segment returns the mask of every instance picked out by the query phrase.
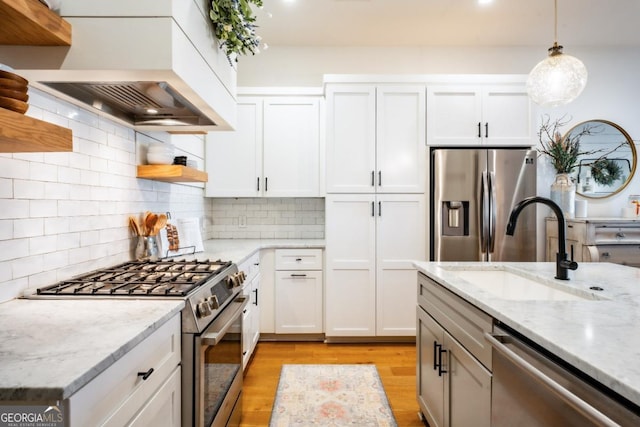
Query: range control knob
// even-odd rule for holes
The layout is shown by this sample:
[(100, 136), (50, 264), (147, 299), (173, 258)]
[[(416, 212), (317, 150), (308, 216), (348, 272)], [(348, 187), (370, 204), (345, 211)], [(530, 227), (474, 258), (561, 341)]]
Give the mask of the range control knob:
[(236, 278), (237, 282), (237, 286), (240, 286), (244, 281), (246, 277), (245, 273), (241, 271), (234, 275)]
[(225, 282), (228, 288), (232, 289), (235, 285), (234, 283), (235, 281), (233, 276), (228, 276), (225, 278)]
[(205, 301), (198, 303), (196, 307), (197, 315), (198, 317), (202, 318), (211, 315), (211, 311), (207, 302), (208, 301)]
[(208, 304), (210, 308), (210, 309), (214, 309), (214, 310), (219, 308), (219, 302), (217, 296), (218, 295), (213, 295), (208, 298), (207, 299)]

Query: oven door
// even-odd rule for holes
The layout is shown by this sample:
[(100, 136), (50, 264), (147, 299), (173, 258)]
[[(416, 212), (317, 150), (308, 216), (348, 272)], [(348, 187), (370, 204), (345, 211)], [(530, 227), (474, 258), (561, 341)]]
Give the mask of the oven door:
[(194, 380), (197, 426), (239, 426), (241, 413), (242, 367), (242, 314), (249, 301), (246, 297), (239, 295), (231, 302), (198, 338), (196, 371)]

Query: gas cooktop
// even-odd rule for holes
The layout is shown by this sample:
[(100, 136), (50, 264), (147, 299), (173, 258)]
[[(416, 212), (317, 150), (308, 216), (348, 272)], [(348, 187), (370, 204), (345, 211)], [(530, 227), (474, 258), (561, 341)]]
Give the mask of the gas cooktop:
[(37, 289), (37, 295), (80, 296), (120, 296), (185, 297), (192, 291), (205, 283), (227, 268), (231, 266), (231, 262), (216, 261), (180, 260), (159, 260), (157, 261), (130, 261), (112, 267), (101, 269), (49, 286)]

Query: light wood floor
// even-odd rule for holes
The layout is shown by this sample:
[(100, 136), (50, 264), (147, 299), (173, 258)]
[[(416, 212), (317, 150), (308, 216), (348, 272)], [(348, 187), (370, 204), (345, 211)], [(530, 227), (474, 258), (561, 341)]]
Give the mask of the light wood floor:
[(372, 363), (376, 365), (378, 371), (398, 425), (402, 427), (425, 426), (418, 418), (418, 405), (416, 399), (416, 357), (415, 344), (404, 343), (392, 344), (327, 344), (319, 342), (259, 342), (244, 377), (242, 423), (243, 427), (268, 425), (282, 364), (367, 364)]

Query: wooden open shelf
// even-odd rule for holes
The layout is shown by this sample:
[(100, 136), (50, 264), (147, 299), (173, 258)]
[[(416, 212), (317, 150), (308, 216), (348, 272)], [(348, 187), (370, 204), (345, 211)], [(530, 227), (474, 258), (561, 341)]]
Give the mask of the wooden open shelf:
[(139, 165), (137, 168), (137, 177), (139, 178), (162, 181), (169, 182), (207, 182), (208, 178), (208, 173), (195, 169), (179, 165)]
[(72, 140), (72, 131), (66, 128), (30, 117), (4, 108), (0, 108), (0, 152), (4, 153), (25, 152), (71, 152), (73, 147)]
[(71, 25), (38, 0), (0, 0), (0, 44), (11, 45), (71, 46)]

